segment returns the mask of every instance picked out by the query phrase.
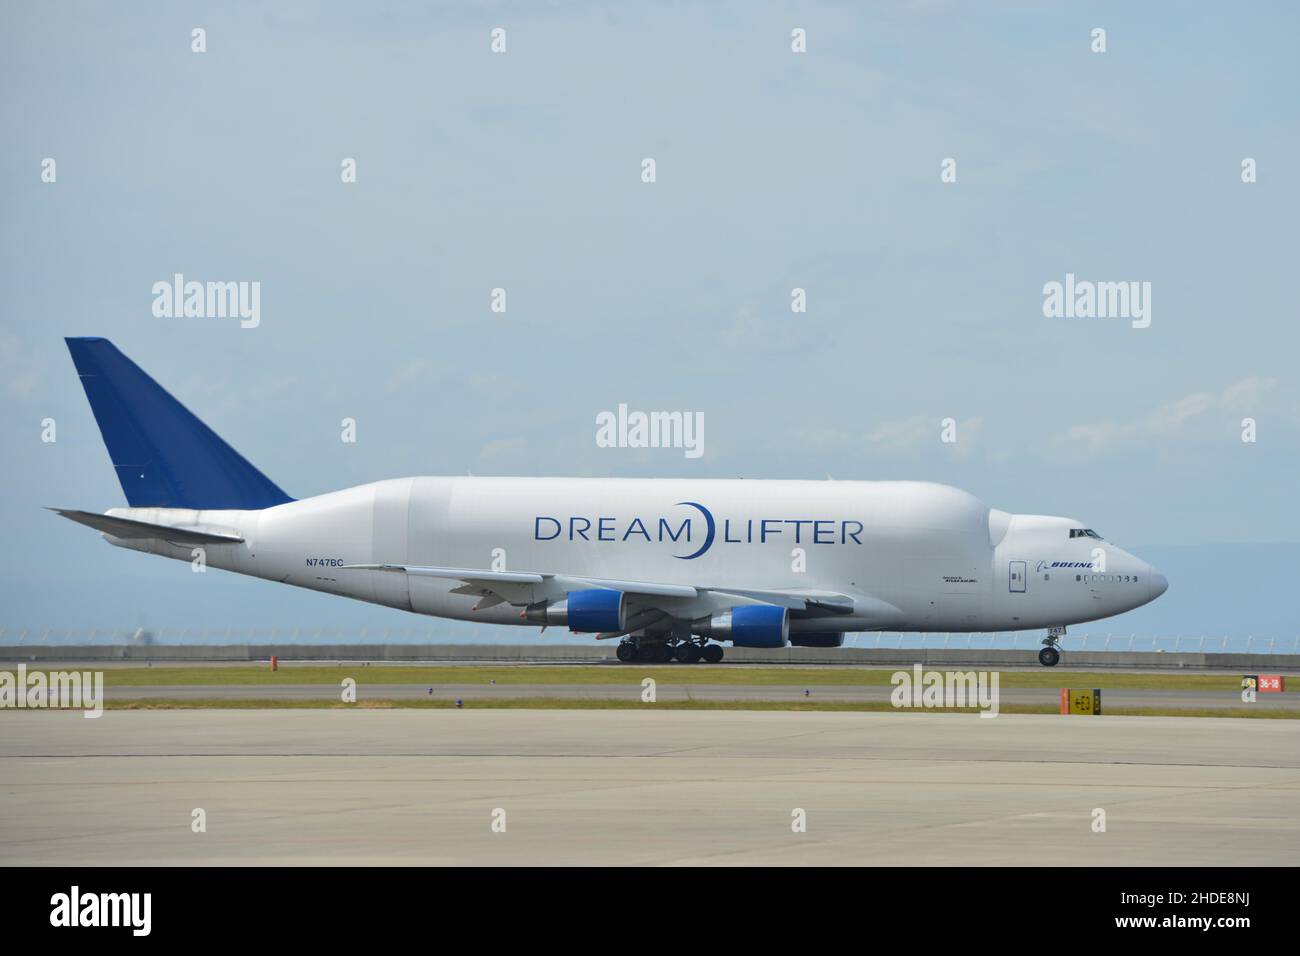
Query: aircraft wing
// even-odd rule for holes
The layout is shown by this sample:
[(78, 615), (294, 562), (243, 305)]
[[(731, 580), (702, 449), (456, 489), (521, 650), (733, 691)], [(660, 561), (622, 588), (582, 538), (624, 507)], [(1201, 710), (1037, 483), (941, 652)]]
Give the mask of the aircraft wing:
[(568, 592), (596, 588), (623, 591), (641, 608), (660, 610), (673, 616), (695, 616), (726, 603), (766, 603), (789, 608), (795, 618), (845, 615), (854, 613), (860, 602), (849, 595), (834, 592), (798, 589), (743, 589), (685, 585), (530, 572), (515, 572), (433, 567), (393, 564), (344, 565), (343, 569), (390, 571), (462, 582), (453, 592), (484, 597), (475, 607), (481, 609), (505, 602), (515, 606), (525, 606), (541, 601), (562, 599)]

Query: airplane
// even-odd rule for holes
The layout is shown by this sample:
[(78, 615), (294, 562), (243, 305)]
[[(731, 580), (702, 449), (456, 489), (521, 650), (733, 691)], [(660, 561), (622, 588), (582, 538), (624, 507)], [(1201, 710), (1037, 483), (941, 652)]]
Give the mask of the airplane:
[(301, 499), (291, 498), (103, 337), (71, 337), (65, 340), (129, 506), (100, 512), (49, 509), (98, 531), (117, 546), (441, 618), (531, 627), (563, 626), (599, 640), (618, 640), (616, 657), (622, 662), (720, 662), (725, 641), (738, 648), (843, 647), (846, 632), (1008, 631), (1048, 628), (1038, 661), (1054, 667), (1067, 626), (1116, 615), (1152, 601), (1168, 588), (1158, 570), (1071, 518), (1007, 513), (955, 487), (920, 481), (411, 477), (380, 481)]

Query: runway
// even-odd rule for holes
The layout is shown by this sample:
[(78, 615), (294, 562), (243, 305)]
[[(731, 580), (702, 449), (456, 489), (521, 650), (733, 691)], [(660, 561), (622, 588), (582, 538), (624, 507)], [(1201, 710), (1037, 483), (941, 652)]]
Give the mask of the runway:
[[(93, 720), (71, 711), (0, 713), (0, 860), (7, 864), (334, 864), (925, 865), (1054, 864), (1291, 865), (1300, 853), (1300, 737), (1286, 720), (962, 715), (882, 713), (486, 710), (110, 711)], [(206, 833), (191, 832), (194, 809), (206, 813)], [(796, 809), (806, 812), (806, 832), (791, 831)], [(1093, 832), (1096, 809), (1105, 810), (1106, 832)], [(505, 833), (491, 829), (497, 810), (504, 811)]]
[[(466, 683), (426, 685), (416, 684), (358, 684), (356, 700), (399, 700), (470, 701), (548, 698), (587, 700), (639, 701), (643, 686), (634, 672), (623, 681), (604, 684), (502, 684)], [(818, 685), (814, 674), (807, 685), (673, 684), (669, 679), (657, 682), (656, 699), (665, 702), (698, 701), (888, 703), (893, 686)], [(220, 685), (183, 685), (113, 686), (111, 680), (105, 687), (105, 700), (299, 700), (340, 701), (341, 692), (338, 684)], [(1244, 713), (1262, 709), (1300, 710), (1300, 695), (1273, 694), (1254, 704), (1243, 704), (1238, 690), (1215, 692), (1145, 688), (1103, 689), (1103, 708), (1145, 708), (1214, 709)], [(999, 691), (1002, 704), (1056, 707), (1059, 701), (1059, 689), (1002, 687)]]

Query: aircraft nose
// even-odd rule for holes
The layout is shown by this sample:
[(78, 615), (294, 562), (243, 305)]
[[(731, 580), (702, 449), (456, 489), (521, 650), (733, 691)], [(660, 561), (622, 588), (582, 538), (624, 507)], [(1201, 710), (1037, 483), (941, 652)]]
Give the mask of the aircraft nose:
[(1163, 594), (1168, 588), (1168, 583), (1167, 579), (1164, 575), (1153, 568), (1149, 568), (1148, 572), (1146, 576), (1150, 589), (1150, 595), (1149, 600), (1153, 600)]

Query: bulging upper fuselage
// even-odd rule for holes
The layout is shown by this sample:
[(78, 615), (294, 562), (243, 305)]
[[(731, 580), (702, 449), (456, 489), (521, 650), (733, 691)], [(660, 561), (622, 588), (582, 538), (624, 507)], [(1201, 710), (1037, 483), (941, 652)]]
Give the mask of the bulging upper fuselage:
[[(457, 581), (346, 566), (395, 565), (524, 572), (717, 589), (828, 592), (852, 598), (852, 611), (835, 619), (836, 630), (995, 631), (1061, 626), (1107, 617), (1141, 606), (1163, 593), (1166, 579), (1149, 565), (1066, 518), (1004, 513), (955, 488), (926, 482), (424, 477), (383, 481), (256, 510), (112, 509), (109, 514), (162, 525), (229, 531), (245, 539), (241, 543), (193, 546), (107, 536), (114, 544), (429, 615), (502, 624), (529, 624), (509, 602), (475, 611), (476, 597), (456, 592)], [(673, 611), (689, 618), (723, 609), (730, 599), (709, 595)], [(824, 622), (794, 621), (792, 631), (825, 629)]]

